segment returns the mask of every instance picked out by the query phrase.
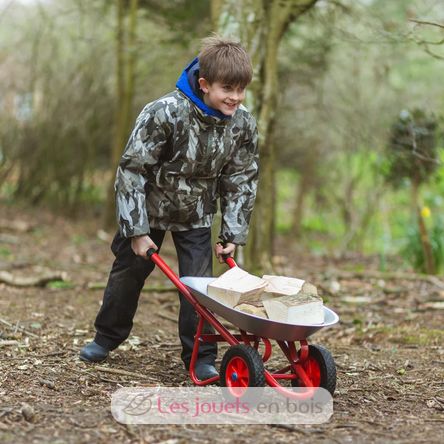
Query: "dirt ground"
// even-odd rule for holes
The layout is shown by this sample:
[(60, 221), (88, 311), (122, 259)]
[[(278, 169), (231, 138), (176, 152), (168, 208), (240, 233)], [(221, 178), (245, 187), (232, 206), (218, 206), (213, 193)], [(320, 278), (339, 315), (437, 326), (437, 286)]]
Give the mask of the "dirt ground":
[[(174, 291), (143, 292), (131, 337), (100, 366), (88, 365), (77, 359), (80, 348), (93, 337), (93, 322), (101, 301), (103, 290), (90, 287), (106, 281), (112, 258), (106, 233), (97, 232), (97, 221), (92, 218), (75, 222), (46, 213), (7, 207), (0, 207), (2, 227), (0, 234), (0, 271), (8, 271), (18, 276), (33, 277), (42, 272), (38, 267), (66, 272), (68, 283), (36, 287), (20, 288), (0, 283), (0, 442), (5, 443), (112, 443), (261, 442), (285, 442), (296, 440), (301, 443), (321, 442), (441, 442), (444, 419), (444, 348), (443, 339), (444, 279), (434, 281), (370, 274), (377, 269), (377, 261), (371, 258), (355, 257), (339, 260), (295, 254), (295, 247), (282, 240), (278, 257), (274, 258), (277, 273), (303, 278), (319, 286), (326, 304), (340, 315), (340, 323), (332, 328), (322, 330), (310, 338), (310, 343), (323, 345), (331, 351), (336, 361), (338, 377), (334, 401), (334, 413), (329, 423), (313, 426), (231, 426), (163, 425), (128, 426), (115, 422), (110, 411), (111, 394), (120, 387), (147, 385), (173, 386), (192, 385), (181, 365), (176, 319), (178, 310), (177, 295)], [(163, 249), (163, 258), (175, 269), (174, 251), (169, 237)], [(169, 283), (157, 269), (147, 285), (169, 287)], [(270, 366), (280, 360), (278, 347), (274, 346)], [(105, 372), (103, 368), (127, 371), (128, 375)], [(392, 260), (390, 268), (396, 270), (397, 264)], [(24, 220), (31, 228), (19, 225)], [(6, 219), (10, 228), (3, 226)]]

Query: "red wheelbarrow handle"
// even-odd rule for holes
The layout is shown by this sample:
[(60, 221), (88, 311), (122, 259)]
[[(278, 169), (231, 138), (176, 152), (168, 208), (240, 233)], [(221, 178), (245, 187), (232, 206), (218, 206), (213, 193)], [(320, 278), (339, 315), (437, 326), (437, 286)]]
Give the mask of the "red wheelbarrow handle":
[(233, 268), (237, 266), (236, 262), (235, 261), (231, 256), (227, 255), (223, 255), (223, 258), (225, 262), (229, 267), (229, 268)]

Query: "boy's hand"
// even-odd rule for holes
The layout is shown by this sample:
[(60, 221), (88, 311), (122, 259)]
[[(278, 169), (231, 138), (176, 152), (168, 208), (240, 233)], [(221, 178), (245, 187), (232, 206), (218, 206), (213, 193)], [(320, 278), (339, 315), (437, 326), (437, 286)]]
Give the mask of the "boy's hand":
[(158, 250), (158, 248), (156, 245), (148, 235), (141, 236), (131, 237), (131, 247), (133, 251), (136, 255), (148, 260), (147, 251), (151, 248)]
[(224, 255), (228, 255), (231, 257), (233, 257), (235, 249), (236, 249), (236, 245), (232, 243), (227, 243), (226, 242), (225, 247), (220, 243), (216, 243), (214, 250), (216, 256), (219, 262), (220, 263), (224, 263), (225, 261), (222, 256)]

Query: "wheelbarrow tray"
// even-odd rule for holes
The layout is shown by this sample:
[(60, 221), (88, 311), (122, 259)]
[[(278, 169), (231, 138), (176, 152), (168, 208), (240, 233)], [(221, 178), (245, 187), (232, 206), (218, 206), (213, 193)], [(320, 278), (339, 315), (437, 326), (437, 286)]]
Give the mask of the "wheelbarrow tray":
[(208, 296), (207, 291), (207, 286), (217, 278), (211, 277), (181, 277), (181, 282), (186, 285), (199, 303), (200, 304), (231, 323), (238, 328), (254, 335), (265, 338), (286, 341), (299, 341), (307, 338), (320, 329), (326, 327), (336, 324), (339, 319), (338, 315), (330, 309), (324, 306), (324, 322), (320, 324), (300, 325), (278, 322), (263, 318), (234, 309)]

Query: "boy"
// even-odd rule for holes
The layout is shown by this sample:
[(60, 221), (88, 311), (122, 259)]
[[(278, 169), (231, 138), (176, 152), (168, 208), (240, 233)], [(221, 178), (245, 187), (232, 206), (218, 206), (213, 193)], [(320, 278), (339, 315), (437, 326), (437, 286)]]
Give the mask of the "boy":
[[(245, 96), (245, 89), (252, 79), (252, 68), (250, 58), (239, 43), (217, 37), (204, 38), (200, 54), (184, 71), (177, 82), (175, 91), (145, 106), (138, 118), (118, 168), (115, 187), (119, 230), (110, 246), (115, 256), (101, 307), (95, 322), (96, 334), (94, 341), (81, 350), (80, 359), (91, 362), (102, 361), (129, 336), (137, 306), (139, 296), (145, 280), (155, 267), (145, 256), (149, 248), (160, 249), (166, 230), (171, 231), (178, 257), (180, 276), (212, 276), (211, 226), (219, 197), (222, 216), (220, 238), (225, 246), (215, 245), (215, 253), (220, 262), (223, 254), (233, 255), (236, 246), (245, 244), (257, 186), (258, 164), (257, 132), (255, 120), (241, 104)], [(188, 370), (197, 324), (197, 315), (191, 304), (180, 294), (179, 333), (182, 346), (182, 360)], [(214, 366), (217, 350), (217, 344), (201, 343), (195, 369), (197, 378), (203, 380), (218, 374)], [(207, 323), (204, 332), (214, 332)]]

